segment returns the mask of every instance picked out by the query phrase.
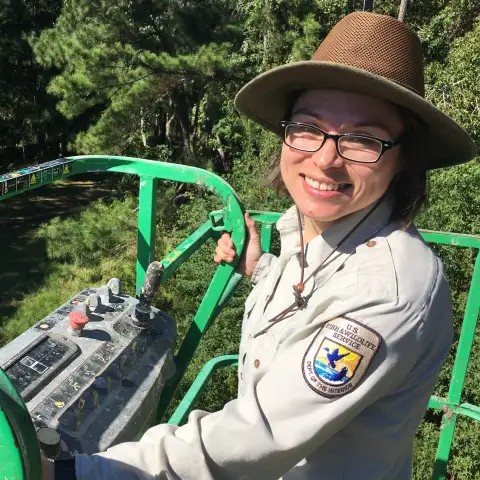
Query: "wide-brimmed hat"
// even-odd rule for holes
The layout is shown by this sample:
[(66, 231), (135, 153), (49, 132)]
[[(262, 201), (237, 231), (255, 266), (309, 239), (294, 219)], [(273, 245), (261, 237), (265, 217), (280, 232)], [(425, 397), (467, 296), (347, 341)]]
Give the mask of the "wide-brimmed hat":
[(292, 100), (300, 91), (308, 89), (335, 89), (358, 93), (385, 100), (414, 112), (424, 123), (426, 127), (419, 141), (425, 142), (424, 149), (428, 156), (426, 160), (427, 168), (432, 169), (462, 163), (470, 160), (476, 156), (475, 144), (467, 133), (453, 120), (424, 98), (423, 54), (419, 39), (405, 24), (392, 17), (368, 12), (355, 12), (346, 16), (335, 25), (310, 60), (287, 64), (272, 69), (256, 77), (242, 88), (236, 96), (235, 105), (239, 112), (278, 134), (283, 134), (279, 122), (285, 118), (292, 106)]

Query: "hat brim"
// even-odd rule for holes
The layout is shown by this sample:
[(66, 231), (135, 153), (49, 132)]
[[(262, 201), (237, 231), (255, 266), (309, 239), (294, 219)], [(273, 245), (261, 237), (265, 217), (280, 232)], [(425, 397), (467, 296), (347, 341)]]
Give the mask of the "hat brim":
[(476, 156), (476, 147), (470, 136), (456, 122), (418, 94), (390, 80), (363, 70), (332, 62), (312, 61), (303, 61), (289, 64), (274, 68), (254, 78), (239, 91), (235, 99), (235, 106), (238, 111), (264, 127), (281, 135), (280, 121), (284, 119), (294, 93), (309, 89), (330, 89), (343, 90), (371, 96), (399, 105), (415, 113), (428, 126), (428, 130), (421, 140), (426, 143), (427, 161), (428, 170), (467, 162)]

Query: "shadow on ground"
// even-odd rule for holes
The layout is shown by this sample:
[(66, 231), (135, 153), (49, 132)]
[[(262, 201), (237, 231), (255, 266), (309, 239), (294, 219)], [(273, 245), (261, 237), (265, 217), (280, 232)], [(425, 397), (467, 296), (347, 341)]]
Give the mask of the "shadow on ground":
[(111, 199), (116, 195), (111, 189), (103, 185), (103, 176), (83, 176), (44, 186), (32, 191), (9, 198), (0, 202), (0, 317), (7, 318), (13, 314), (19, 306), (24, 294), (33, 292), (41, 286), (49, 271), (48, 258), (43, 240), (34, 238), (33, 234), (42, 223), (46, 223), (53, 218), (59, 216), (63, 218), (78, 214), (92, 202), (100, 198)]

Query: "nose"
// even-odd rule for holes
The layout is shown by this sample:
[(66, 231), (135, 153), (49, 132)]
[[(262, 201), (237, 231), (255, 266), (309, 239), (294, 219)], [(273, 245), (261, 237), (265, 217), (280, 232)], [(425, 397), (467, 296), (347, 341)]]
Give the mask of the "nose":
[(335, 139), (329, 138), (325, 142), (321, 149), (313, 154), (312, 158), (313, 162), (318, 168), (322, 169), (331, 168), (329, 167), (338, 168), (344, 165), (344, 159), (338, 154), (335, 143)]

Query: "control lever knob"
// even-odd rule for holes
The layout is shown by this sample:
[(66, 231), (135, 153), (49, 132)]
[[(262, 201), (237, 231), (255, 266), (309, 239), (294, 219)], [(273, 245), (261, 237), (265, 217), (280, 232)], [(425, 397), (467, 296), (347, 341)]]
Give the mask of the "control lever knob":
[(150, 306), (159, 288), (161, 282), (161, 278), (165, 270), (165, 269), (162, 263), (157, 261), (154, 261), (148, 266), (142, 287), (140, 298), (140, 303)]
[(139, 301), (135, 308), (135, 311), (132, 317), (133, 324), (138, 327), (144, 328), (149, 326), (151, 321), (151, 304), (159, 288), (163, 274), (165, 269), (162, 263), (157, 261), (154, 261), (148, 266), (143, 284)]

